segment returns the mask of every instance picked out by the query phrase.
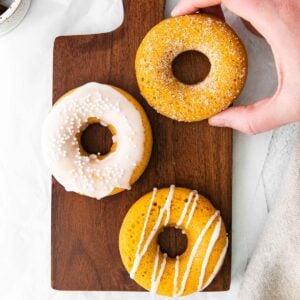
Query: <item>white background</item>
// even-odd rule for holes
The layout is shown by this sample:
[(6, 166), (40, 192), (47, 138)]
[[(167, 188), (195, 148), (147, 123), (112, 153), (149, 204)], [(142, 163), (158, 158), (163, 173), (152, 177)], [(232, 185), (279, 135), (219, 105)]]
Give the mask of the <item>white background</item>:
[[(41, 125), (51, 106), (52, 66), (53, 41), (56, 36), (64, 34), (81, 34), (107, 32), (117, 27), (123, 20), (122, 0), (33, 0), (29, 13), (21, 24), (14, 31), (0, 38), (0, 216), (0, 299), (6, 300), (83, 299), (141, 299), (154, 299), (151, 295), (144, 293), (62, 292), (51, 290), (50, 283), (50, 176), (43, 161), (40, 144)], [(280, 180), (280, 172), (276, 178), (271, 170), (282, 168), (284, 159), (288, 154), (288, 132), (284, 129), (275, 133), (271, 132), (251, 137), (238, 133), (234, 134), (233, 213), (233, 241), (232, 286), (230, 292), (194, 294), (187, 299), (235, 299), (242, 276), (268, 211), (269, 202)], [(245, 43), (249, 56), (249, 75), (246, 87), (236, 104), (249, 103), (256, 99), (272, 94), (276, 86), (276, 78), (272, 54), (267, 44), (247, 31), (238, 18), (226, 12), (227, 20), (236, 30)], [(177, 1), (167, 1), (166, 15)], [(284, 136), (286, 142), (278, 145), (278, 135)], [(275, 143), (277, 147), (270, 147)]]

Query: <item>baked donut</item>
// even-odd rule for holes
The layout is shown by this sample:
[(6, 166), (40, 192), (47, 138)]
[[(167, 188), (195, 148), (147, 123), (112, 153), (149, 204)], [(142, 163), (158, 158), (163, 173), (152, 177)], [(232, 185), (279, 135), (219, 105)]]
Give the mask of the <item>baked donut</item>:
[[(53, 176), (64, 186), (67, 191), (71, 191), (98, 199), (128, 189), (141, 176), (147, 165), (151, 154), (152, 144), (152, 136), (150, 124), (144, 110), (134, 98), (126, 92), (118, 88), (98, 83), (88, 83), (64, 95), (53, 107), (44, 124), (42, 140), (44, 156)], [(105, 155), (98, 153), (88, 154), (81, 144), (81, 135), (88, 126), (95, 123), (106, 127), (111, 131), (113, 143), (109, 153)]]
[[(166, 19), (155, 26), (146, 34), (139, 47), (136, 56), (135, 65), (137, 81), (142, 95), (155, 110), (165, 116), (180, 121), (190, 122), (203, 120), (227, 108), (242, 90), (246, 78), (247, 66), (247, 60), (245, 48), (238, 37), (228, 25), (216, 17), (205, 14), (194, 14)], [(198, 51), (205, 55), (209, 60), (211, 67), (208, 75), (204, 80), (192, 85), (185, 84), (176, 79), (172, 71), (172, 63), (177, 56), (187, 51)]]
[[(134, 280), (145, 289), (160, 295), (174, 297), (185, 295), (202, 290), (210, 284), (222, 266), (228, 246), (228, 240), (224, 224), (219, 213), (208, 200), (194, 191), (184, 188), (180, 188), (173, 185), (169, 188), (156, 189), (140, 198), (129, 210), (122, 224), (119, 237), (119, 249), (124, 266)], [(158, 237), (165, 227), (171, 226), (182, 229), (188, 240), (186, 249), (181, 255), (174, 258), (169, 257), (166, 253), (162, 253), (158, 244)]]

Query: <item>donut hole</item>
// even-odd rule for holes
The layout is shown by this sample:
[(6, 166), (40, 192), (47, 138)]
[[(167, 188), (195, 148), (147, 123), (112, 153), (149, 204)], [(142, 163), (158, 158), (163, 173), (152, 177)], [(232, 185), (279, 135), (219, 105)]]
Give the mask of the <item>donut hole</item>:
[(206, 78), (209, 73), (211, 68), (211, 64), (207, 56), (202, 53), (198, 51), (193, 50), (189, 50), (181, 53), (177, 56), (175, 58), (172, 63), (172, 71), (176, 79), (185, 84), (190, 85), (196, 84), (202, 81)]
[(83, 149), (88, 155), (92, 155), (93, 154), (98, 156), (102, 156), (107, 154), (110, 152), (113, 145), (113, 136), (111, 132), (108, 127), (102, 126), (98, 121), (97, 123), (93, 123), (88, 125), (82, 132), (80, 138), (80, 142)]
[(0, 4), (0, 15), (4, 14), (8, 8), (8, 6), (1, 3)]
[(163, 230), (159, 233), (157, 242), (159, 246), (162, 253), (166, 253), (170, 258), (176, 258), (176, 257), (181, 255), (186, 251), (188, 243), (187, 235), (183, 233), (183, 231), (179, 228), (168, 226), (163, 228)]

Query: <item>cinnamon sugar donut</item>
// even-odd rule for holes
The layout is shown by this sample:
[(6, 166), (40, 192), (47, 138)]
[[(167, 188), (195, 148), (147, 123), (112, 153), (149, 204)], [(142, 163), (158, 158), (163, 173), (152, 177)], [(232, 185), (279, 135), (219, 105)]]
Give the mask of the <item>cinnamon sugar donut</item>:
[[(151, 128), (147, 117), (142, 107), (130, 94), (118, 88), (98, 83), (88, 83), (64, 95), (54, 106), (44, 123), (42, 140), (44, 156), (52, 174), (67, 190), (98, 199), (129, 189), (134, 182), (139, 178), (144, 171), (149, 161), (152, 147), (152, 137)], [(81, 144), (81, 134), (88, 126), (96, 123), (106, 127), (111, 131), (113, 143), (109, 153), (104, 155), (100, 153), (88, 154)]]
[[(208, 200), (194, 191), (188, 189), (171, 186), (170, 188), (156, 189), (140, 198), (129, 210), (122, 224), (119, 237), (119, 247), (122, 260), (125, 267), (135, 281), (144, 288), (159, 295), (174, 297), (186, 295), (206, 288), (216, 276), (222, 266), (228, 246), (228, 240), (224, 224), (219, 213)], [(162, 253), (158, 244), (158, 237), (165, 227), (179, 227), (187, 237), (187, 247), (183, 254), (175, 258), (169, 257), (166, 253)]]
[[(205, 14), (196, 14), (171, 18), (164, 20), (151, 29), (144, 38), (140, 45), (136, 55), (135, 65), (138, 84), (142, 94), (147, 101), (156, 111), (165, 116), (180, 121), (191, 122), (206, 119), (228, 107), (241, 91), (246, 78), (247, 64), (246, 52), (242, 43), (238, 37), (228, 25), (216, 17)], [(177, 80), (172, 71), (172, 63), (177, 56), (186, 51), (199, 51), (209, 59), (211, 66), (209, 73), (203, 81), (191, 85), (185, 84)]]

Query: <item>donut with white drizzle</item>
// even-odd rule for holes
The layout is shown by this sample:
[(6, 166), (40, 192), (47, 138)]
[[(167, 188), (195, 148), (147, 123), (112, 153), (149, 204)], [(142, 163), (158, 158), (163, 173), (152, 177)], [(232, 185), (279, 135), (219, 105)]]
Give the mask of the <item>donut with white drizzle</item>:
[[(228, 239), (225, 227), (219, 212), (214, 208), (210, 202), (196, 191), (173, 186), (169, 188), (156, 189), (140, 198), (129, 210), (122, 224), (119, 237), (119, 247), (122, 260), (125, 267), (133, 279), (144, 288), (152, 292), (163, 296), (178, 297), (202, 290), (210, 284), (219, 271), (224, 261), (228, 246)], [(174, 258), (169, 257), (167, 253), (162, 253), (158, 241), (158, 236), (165, 228), (171, 226), (178, 228), (187, 236), (187, 247), (183, 254)]]
[[(89, 83), (71, 91), (58, 100), (47, 117), (43, 126), (42, 143), (45, 160), (48, 165), (53, 176), (64, 186), (67, 191), (71, 191), (98, 199), (130, 188), (133, 183), (140, 177), (147, 165), (151, 154), (152, 142), (151, 128), (144, 110), (134, 98), (126, 92), (118, 88), (103, 84), (95, 83)], [(96, 123), (107, 127), (113, 135), (113, 144), (109, 153), (104, 156), (100, 153), (92, 154), (86, 153), (82, 146), (80, 138), (81, 134), (89, 125)]]

